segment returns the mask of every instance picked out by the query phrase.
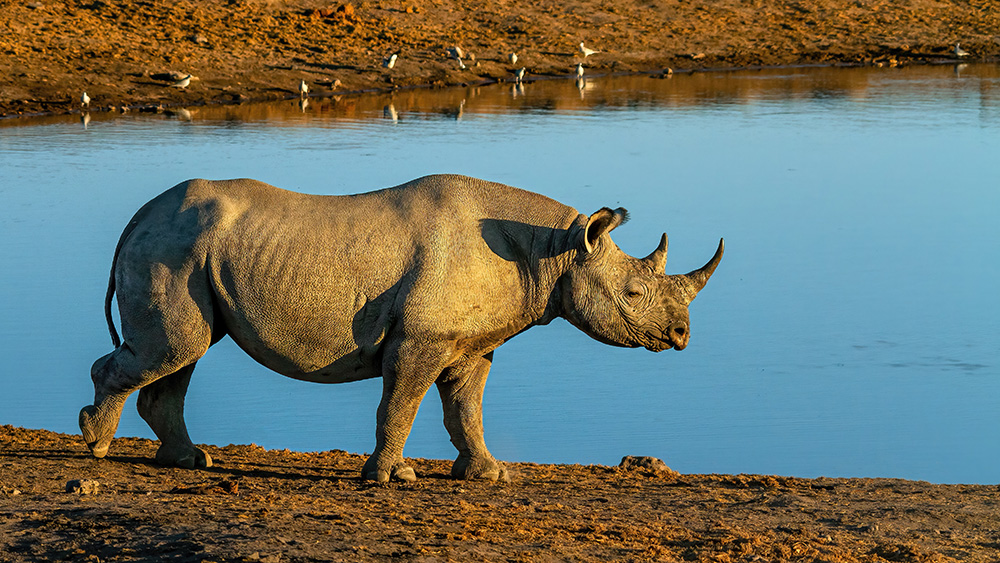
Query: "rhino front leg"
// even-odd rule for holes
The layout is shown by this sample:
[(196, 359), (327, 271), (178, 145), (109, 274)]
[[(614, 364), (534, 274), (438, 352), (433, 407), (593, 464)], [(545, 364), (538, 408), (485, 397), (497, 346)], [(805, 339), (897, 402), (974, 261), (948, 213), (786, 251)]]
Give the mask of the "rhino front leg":
[(152, 429), (161, 442), (155, 457), (157, 463), (190, 469), (212, 467), (212, 460), (209, 454), (193, 444), (187, 431), (183, 413), (185, 396), (195, 364), (193, 363), (140, 389), (136, 407), (140, 415)]
[(383, 362), (383, 394), (377, 413), (376, 448), (362, 469), (362, 478), (385, 483), (391, 479), (413, 482), (417, 477), (414, 471), (402, 458), (403, 449), (422, 399), (442, 371), (446, 347), (414, 344), (405, 341), (393, 352), (387, 353)]
[(491, 455), (485, 444), (482, 419), (482, 399), (486, 381), (491, 365), (493, 352), (486, 355), (449, 368), (436, 383), (442, 400), (445, 426), (449, 433), (453, 444), (460, 452), (452, 467), (451, 476), (462, 479), (479, 479), (508, 481), (509, 477), (506, 468)]

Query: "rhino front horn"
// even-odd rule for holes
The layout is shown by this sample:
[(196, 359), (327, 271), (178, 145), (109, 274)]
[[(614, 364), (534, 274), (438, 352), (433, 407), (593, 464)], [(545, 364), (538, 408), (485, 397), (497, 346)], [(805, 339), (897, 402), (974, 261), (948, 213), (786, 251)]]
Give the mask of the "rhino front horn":
[(650, 266), (654, 272), (665, 273), (667, 256), (668, 240), (667, 235), (664, 233), (661, 238), (659, 245), (652, 253), (642, 260)]
[(706, 265), (699, 269), (686, 274), (686, 276), (690, 282), (693, 290), (697, 293), (705, 286), (720, 262), (724, 251), (724, 239), (720, 239), (720, 243), (714, 255)]

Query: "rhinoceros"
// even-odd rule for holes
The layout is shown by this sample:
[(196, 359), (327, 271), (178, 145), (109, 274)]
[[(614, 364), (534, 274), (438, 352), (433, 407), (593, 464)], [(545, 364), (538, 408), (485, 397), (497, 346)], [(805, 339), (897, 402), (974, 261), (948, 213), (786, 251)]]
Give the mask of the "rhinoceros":
[[(444, 423), (458, 454), (450, 472), (456, 478), (507, 480), (507, 470), (489, 452), (483, 438), (482, 396), (495, 349), (516, 334), (561, 316), (599, 342), (656, 351), (685, 348), (690, 338), (688, 306), (709, 279), (722, 258), (723, 241), (706, 265), (685, 275), (666, 275), (667, 236), (650, 255), (639, 260), (620, 251), (608, 234), (628, 218), (626, 209), (603, 208), (588, 216), (544, 196), (505, 185), (462, 176), (436, 174), (383, 190), (347, 196), (320, 196), (291, 192), (251, 179), (216, 181), (194, 179), (176, 185), (144, 205), (125, 227), (115, 250), (104, 310), (115, 349), (92, 364), (95, 400), (78, 415), (83, 437), (94, 457), (106, 456), (128, 395), (139, 389), (137, 409), (161, 442), (155, 457), (158, 463), (190, 468), (211, 466), (211, 457), (191, 442), (183, 416), (184, 398), (196, 361), (226, 334), (259, 363), (285, 376), (318, 383), (339, 383), (381, 377), (384, 391), (377, 412), (376, 447), (361, 470), (364, 479), (411, 481), (417, 476), (401, 455), (420, 402), (432, 385), (436, 385), (443, 403)], [(110, 311), (116, 291), (123, 339), (119, 338)]]

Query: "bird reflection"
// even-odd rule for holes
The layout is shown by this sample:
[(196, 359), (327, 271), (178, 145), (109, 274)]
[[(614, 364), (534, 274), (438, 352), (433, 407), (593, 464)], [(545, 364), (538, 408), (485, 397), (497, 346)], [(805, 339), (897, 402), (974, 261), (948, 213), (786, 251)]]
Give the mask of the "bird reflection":
[(399, 117), (397, 112), (393, 104), (389, 103), (388, 105), (384, 106), (383, 111), (383, 116), (388, 119), (390, 119), (394, 122), (398, 122)]

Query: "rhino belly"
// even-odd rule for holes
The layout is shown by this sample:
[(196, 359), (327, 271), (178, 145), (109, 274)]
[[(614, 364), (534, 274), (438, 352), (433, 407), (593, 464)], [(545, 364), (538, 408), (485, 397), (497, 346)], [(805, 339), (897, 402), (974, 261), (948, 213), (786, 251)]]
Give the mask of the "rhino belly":
[(217, 302), (228, 333), (240, 347), (259, 363), (279, 373), (296, 379), (324, 383), (338, 383), (380, 377), (380, 351), (384, 330), (376, 325), (382, 316), (372, 309), (365, 296), (352, 294), (337, 287), (334, 280), (325, 279), (322, 283), (297, 280), (293, 283), (273, 283), (282, 277), (275, 274), (259, 273), (238, 283), (235, 276), (224, 272), (216, 284)]

